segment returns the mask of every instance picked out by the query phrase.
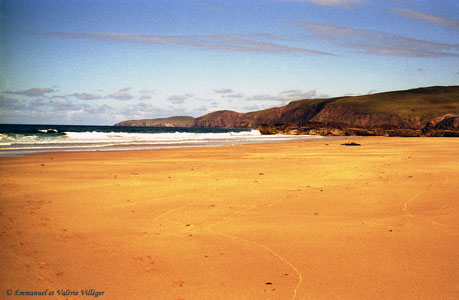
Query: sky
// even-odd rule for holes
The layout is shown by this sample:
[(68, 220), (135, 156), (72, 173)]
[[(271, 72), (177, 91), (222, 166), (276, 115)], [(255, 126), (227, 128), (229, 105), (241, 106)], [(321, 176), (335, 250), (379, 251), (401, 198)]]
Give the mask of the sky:
[(367, 94), (437, 85), (459, 85), (459, 1), (453, 0), (147, 0), (0, 0), (0, 123), (29, 124), (56, 124), (111, 125), (120, 121), (185, 115), (197, 117), (213, 111), (227, 109), (244, 112), (284, 105), (293, 100)]

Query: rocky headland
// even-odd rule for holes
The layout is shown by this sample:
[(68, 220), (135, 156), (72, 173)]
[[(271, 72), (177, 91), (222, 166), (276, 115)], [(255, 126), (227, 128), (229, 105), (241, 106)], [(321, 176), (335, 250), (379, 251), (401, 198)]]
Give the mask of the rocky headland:
[(193, 127), (194, 125), (195, 118), (188, 116), (174, 116), (176, 117), (162, 118), (153, 119), (131, 120), (123, 121), (116, 124), (113, 126), (131, 126), (142, 127), (140, 126), (149, 127)]
[[(263, 134), (295, 134), (348, 136), (352, 135), (371, 136), (459, 136), (459, 86), (435, 86), (401, 91), (388, 92), (359, 96), (349, 96), (321, 99), (306, 99), (291, 102), (284, 106), (246, 113), (242, 113), (226, 110), (213, 112), (197, 118), (189, 117), (176, 117), (159, 119), (126, 121), (114, 125), (125, 126), (169, 126), (184, 127), (256, 128)], [(186, 118), (186, 122), (172, 122), (178, 118)]]

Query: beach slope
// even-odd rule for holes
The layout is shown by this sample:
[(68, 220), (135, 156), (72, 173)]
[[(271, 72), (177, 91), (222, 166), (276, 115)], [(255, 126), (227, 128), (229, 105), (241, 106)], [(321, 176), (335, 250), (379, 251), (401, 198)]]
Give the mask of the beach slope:
[[(459, 138), (401, 138), (367, 137), (354, 140), (362, 145), (350, 147), (341, 144), (350, 140), (324, 140), (304, 142), (135, 151), (52, 153), (0, 159), (1, 251), (0, 292), (3, 298), (7, 293), (42, 291), (55, 292), (46, 299), (91, 299), (120, 299), (376, 299), (385, 300), (458, 299), (459, 289)], [(30, 296), (18, 296), (13, 299), (30, 299)]]

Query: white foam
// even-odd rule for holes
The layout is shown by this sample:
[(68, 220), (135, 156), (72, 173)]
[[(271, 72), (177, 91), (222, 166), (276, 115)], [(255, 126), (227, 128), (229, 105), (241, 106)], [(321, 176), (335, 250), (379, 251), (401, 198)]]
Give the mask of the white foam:
[(38, 130), (39, 132), (46, 133), (58, 133), (58, 130), (54, 129), (45, 129), (43, 130)]
[[(100, 132), (96, 131), (86, 132), (65, 132), (65, 135), (33, 135), (11, 134), (0, 134), (0, 150), (9, 151), (49, 151), (53, 149), (58, 149), (68, 151), (80, 149), (99, 149), (111, 147), (151, 147), (155, 148), (166, 147), (199, 146), (214, 145), (226, 145), (247, 143), (273, 142), (310, 139), (314, 137), (306, 136), (280, 135), (262, 135), (256, 130), (249, 131), (212, 133), (187, 132), (159, 133), (138, 133), (116, 132)], [(47, 132), (52, 129), (46, 129)]]

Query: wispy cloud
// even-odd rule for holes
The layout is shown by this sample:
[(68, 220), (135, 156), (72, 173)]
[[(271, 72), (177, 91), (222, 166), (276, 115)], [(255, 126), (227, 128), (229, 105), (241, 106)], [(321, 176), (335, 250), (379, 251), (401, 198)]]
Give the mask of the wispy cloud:
[(155, 90), (151, 89), (144, 89), (139, 91), (141, 92), (139, 93), (144, 94), (151, 94), (155, 93)]
[(54, 112), (58, 114), (65, 114), (69, 113), (90, 115), (91, 114), (95, 114), (106, 113), (114, 110), (106, 104), (98, 106), (93, 106), (86, 104), (76, 104), (72, 102), (72, 101), (65, 97), (56, 97), (55, 99), (51, 100), (36, 99), (27, 103), (29, 104), (23, 109), (26, 111), (41, 111)]
[(21, 110), (25, 108), (26, 106), (23, 101), (16, 99), (0, 95), (0, 107), (4, 110)]
[(317, 90), (313, 90), (305, 91), (296, 89), (294, 90), (289, 90), (280, 92), (277, 96), (277, 99), (281, 101), (288, 101), (288, 102), (296, 100), (312, 98), (318, 97)]
[(232, 93), (230, 94), (226, 94), (222, 96), (225, 98), (231, 98), (235, 99), (236, 98), (243, 98), (244, 96), (244, 94), (242, 93)]
[(435, 24), (451, 30), (459, 31), (459, 20), (436, 15), (429, 14), (410, 9), (406, 8), (394, 8), (393, 11), (406, 17), (412, 19), (432, 24)]
[(152, 96), (151, 95), (143, 94), (139, 97), (139, 100), (150, 99), (152, 99)]
[(310, 33), (308, 38), (318, 40), (328, 41), (339, 46), (361, 50), (369, 54), (373, 54), (391, 56), (420, 57), (459, 57), (459, 44), (442, 43), (423, 40), (414, 39), (395, 34), (388, 33), (377, 31), (353, 28), (349, 27), (326, 24), (322, 24), (303, 21), (293, 20), (292, 24)]
[(180, 104), (184, 103), (184, 101), (194, 96), (191, 94), (186, 94), (184, 95), (173, 95), (167, 98), (167, 100), (171, 102), (173, 104)]
[(98, 94), (80, 93), (76, 93), (69, 95), (77, 98), (81, 100), (92, 100), (101, 99), (102, 97), (102, 96)]
[(244, 94), (239, 92), (240, 93), (235, 93), (237, 92), (233, 90), (228, 88), (219, 88), (221, 89), (216, 89), (213, 91), (217, 94), (221, 95), (221, 97), (226, 98), (235, 99), (239, 98), (239, 99), (244, 97)]
[(114, 108), (105, 104), (96, 106), (87, 104), (74, 103), (65, 96), (57, 96), (50, 98), (40, 98), (21, 100), (15, 99), (4, 95), (0, 95), (0, 110), (4, 115), (1, 122), (16, 123), (22, 122), (42, 124), (47, 123), (52, 118), (53, 122), (65, 124), (80, 124), (84, 123), (89, 124), (94, 123), (94, 120), (108, 124), (112, 124), (113, 117), (116, 113)]
[(151, 96), (156, 92), (153, 90), (141, 90), (140, 93), (141, 95), (139, 96), (139, 100), (150, 99), (154, 98)]
[(118, 112), (119, 120), (136, 119), (146, 119), (160, 117), (164, 117), (174, 115), (180, 115), (183, 110), (179, 109), (169, 109), (156, 107), (155, 105), (149, 104), (143, 102), (127, 105)]
[(39, 32), (39, 34), (50, 36), (73, 38), (88, 38), (106, 40), (121, 40), (135, 42), (142, 42), (157, 45), (163, 45), (176, 46), (232, 52), (245, 52), (252, 53), (275, 54), (320, 55), (333, 55), (325, 52), (280, 44), (281, 38), (277, 39), (272, 35), (254, 33), (250, 34), (225, 34), (203, 35), (167, 36), (144, 35), (116, 33), (76, 33), (54, 32)]
[(31, 88), (31, 89), (15, 91), (6, 91), (2, 93), (6, 94), (10, 94), (19, 95), (30, 97), (36, 97), (45, 96), (46, 94), (54, 92), (56, 90), (49, 88)]
[(105, 97), (108, 98), (112, 98), (114, 99), (123, 101), (132, 99), (133, 97), (130, 93), (126, 92), (130, 90), (130, 88), (124, 88), (114, 93), (107, 96)]
[(78, 107), (77, 111), (80, 107), (76, 105), (75, 105), (68, 99), (64, 97), (60, 97), (54, 100), (50, 100), (48, 103), (49, 106), (54, 107), (52, 108), (56, 111), (62, 111), (75, 110), (76, 107)]
[(255, 101), (274, 101), (289, 102), (297, 100), (314, 98), (321, 97), (327, 97), (327, 95), (317, 93), (317, 90), (313, 90), (305, 91), (296, 89), (294, 90), (288, 90), (279, 92), (277, 95), (267, 95), (269, 94), (251, 96), (246, 98), (246, 100)]
[(278, 2), (307, 2), (317, 4), (323, 6), (340, 6), (338, 5), (348, 6), (352, 5), (359, 4), (365, 1), (366, 0), (278, 0)]
[(218, 88), (220, 89), (215, 89), (214, 92), (218, 94), (229, 94), (235, 92), (231, 89), (227, 88)]

